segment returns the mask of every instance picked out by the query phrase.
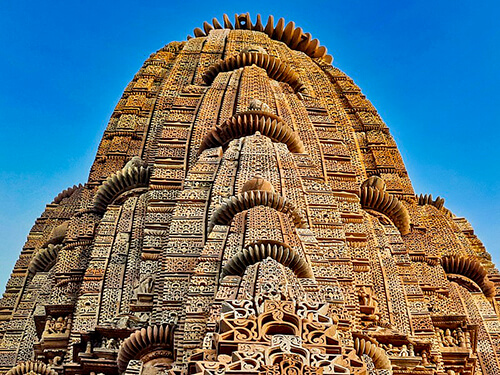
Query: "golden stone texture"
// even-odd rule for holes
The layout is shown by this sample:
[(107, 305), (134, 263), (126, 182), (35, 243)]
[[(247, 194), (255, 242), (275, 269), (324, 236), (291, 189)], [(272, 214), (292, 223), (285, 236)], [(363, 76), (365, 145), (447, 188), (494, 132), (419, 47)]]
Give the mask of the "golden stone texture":
[(468, 222), (445, 209), (444, 200), (427, 195), (416, 196), (396, 144), (374, 108), (349, 77), (331, 65), (332, 59), (312, 36), (284, 20), (253, 23), (247, 14), (203, 24), (187, 42), (173, 42), (151, 55), (128, 86), (109, 121), (87, 183), (67, 189), (55, 198), (32, 228), (0, 303), (0, 372), (12, 374), (167, 374), (171, 375), (358, 374), (433, 374), (444, 375), (499, 374), (500, 326), (498, 312), (500, 276)]

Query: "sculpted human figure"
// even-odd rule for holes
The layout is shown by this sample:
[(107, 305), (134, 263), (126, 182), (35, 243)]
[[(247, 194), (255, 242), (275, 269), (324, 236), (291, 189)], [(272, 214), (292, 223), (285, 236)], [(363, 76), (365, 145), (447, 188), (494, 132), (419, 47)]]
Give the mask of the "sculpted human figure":
[(444, 346), (449, 347), (457, 346), (456, 339), (452, 336), (451, 331), (448, 327), (445, 332), (443, 342)]
[(456, 331), (456, 338), (458, 342), (458, 346), (465, 348), (466, 346), (466, 340), (465, 335), (462, 329), (459, 326)]
[(421, 355), (422, 359), (421, 365), (426, 366), (430, 364), (428, 359), (428, 355), (427, 352), (423, 351)]
[(49, 334), (58, 334), (65, 333), (69, 328), (70, 323), (70, 319), (69, 318), (65, 318), (61, 316), (56, 319), (48, 315), (45, 327), (45, 332)]

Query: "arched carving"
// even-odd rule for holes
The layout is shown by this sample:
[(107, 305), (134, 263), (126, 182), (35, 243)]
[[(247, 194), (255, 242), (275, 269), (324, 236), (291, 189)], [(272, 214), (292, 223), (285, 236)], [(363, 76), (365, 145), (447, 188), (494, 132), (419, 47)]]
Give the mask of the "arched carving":
[(202, 77), (207, 84), (211, 84), (219, 73), (224, 72), (232, 71), (242, 67), (256, 65), (265, 70), (270, 78), (279, 81), (287, 83), (292, 87), (295, 92), (302, 92), (306, 91), (306, 86), (301, 82), (297, 73), (292, 68), (292, 67), (275, 57), (266, 54), (251, 52), (243, 52), (235, 56), (230, 57), (209, 67)]
[(363, 209), (371, 209), (384, 214), (391, 220), (398, 229), (402, 235), (408, 234), (410, 231), (410, 217), (407, 208), (400, 202), (398, 198), (388, 193), (385, 189), (385, 182), (377, 176), (372, 176), (363, 183), (361, 187), (360, 202)]
[(392, 368), (390, 361), (387, 355), (383, 349), (379, 347), (375, 344), (364, 338), (360, 337), (356, 337), (354, 341), (354, 347), (357, 354), (360, 358), (364, 354), (368, 355), (372, 359), (373, 363), (377, 369), (382, 369), (391, 370)]
[(448, 255), (441, 258), (441, 264), (444, 270), (448, 274), (456, 274), (464, 276), (475, 282), (485, 295), (488, 298), (495, 296), (496, 292), (495, 284), (488, 279), (488, 275), (486, 269), (482, 266), (480, 262), (472, 258), (458, 255)]
[(294, 131), (279, 117), (267, 112), (259, 111), (245, 111), (237, 114), (223, 122), (222, 124), (215, 127), (205, 136), (200, 147), (200, 152), (206, 149), (220, 146), (225, 147), (231, 140), (246, 136), (252, 135), (258, 132), (265, 136), (269, 137), (272, 141), (286, 144), (291, 152), (298, 153), (303, 153), (305, 150), (303, 143)]
[(313, 274), (309, 264), (294, 250), (284, 243), (272, 240), (263, 240), (249, 245), (234, 255), (227, 263), (224, 267), (221, 273), (221, 278), (228, 275), (243, 275), (247, 267), (270, 257), (280, 263), (284, 266), (289, 268), (300, 278), (312, 278)]
[(16, 366), (10, 369), (5, 375), (58, 375), (58, 373), (50, 368), (47, 364), (40, 362), (27, 361), (27, 362), (20, 363)]
[(133, 157), (125, 166), (122, 170), (115, 173), (109, 177), (104, 182), (99, 188), (94, 198), (93, 206), (96, 211), (102, 213), (106, 210), (107, 206), (113, 202), (119, 195), (129, 190), (141, 187), (147, 187), (149, 182), (150, 172), (150, 168), (138, 157)]
[(121, 345), (118, 353), (117, 362), (120, 373), (126, 370), (129, 360), (136, 359), (143, 359), (144, 362), (155, 359), (154, 351), (160, 356), (173, 359), (174, 339), (174, 327), (170, 324), (162, 324), (143, 328), (132, 333)]
[(278, 194), (273, 192), (257, 190), (251, 190), (231, 197), (224, 202), (213, 214), (209, 224), (209, 231), (211, 231), (214, 225), (220, 224), (223, 225), (228, 225), (236, 214), (260, 205), (267, 206), (288, 215), (297, 227), (302, 228), (306, 228), (306, 221), (296, 209), (290, 201)]
[(226, 13), (223, 16), (223, 25), (214, 17), (211, 26), (208, 22), (204, 22), (203, 29), (199, 28), (194, 29), (194, 33), (195, 37), (202, 37), (207, 36), (212, 29), (236, 29), (251, 30), (263, 32), (272, 39), (280, 41), (286, 44), (292, 49), (301, 51), (313, 58), (321, 58), (326, 62), (330, 64), (333, 60), (332, 56), (328, 55), (325, 47), (319, 46), (319, 42), (316, 38), (311, 40), (311, 34), (303, 32), (300, 27), (295, 27), (295, 22), (289, 22), (285, 27), (285, 22), (283, 18), (279, 19), (276, 25), (274, 25), (274, 17), (270, 14), (266, 26), (263, 25), (260, 14), (257, 15), (257, 22), (252, 23), (249, 13), (244, 14), (235, 14), (235, 21), (233, 26)]
[(77, 190), (82, 188), (84, 186), (81, 184), (77, 184), (79, 185), (75, 185), (64, 190), (56, 196), (52, 202), (52, 204), (58, 204), (64, 199), (69, 197)]
[(41, 249), (33, 258), (29, 264), (28, 269), (31, 274), (35, 274), (38, 272), (45, 272), (49, 270), (55, 263), (59, 252), (63, 247), (60, 243), (56, 245), (50, 244), (45, 248)]

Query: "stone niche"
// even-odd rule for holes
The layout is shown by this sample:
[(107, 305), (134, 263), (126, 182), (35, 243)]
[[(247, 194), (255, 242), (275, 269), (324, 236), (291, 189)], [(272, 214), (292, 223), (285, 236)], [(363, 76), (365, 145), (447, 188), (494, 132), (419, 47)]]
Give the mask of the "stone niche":
[(41, 360), (50, 364), (54, 367), (60, 366), (66, 354), (68, 346), (72, 320), (72, 307), (68, 305), (46, 305), (43, 314), (35, 316), (35, 325), (39, 341), (34, 344), (35, 359)]
[(432, 316), (432, 319), (440, 345), (440, 351), (442, 356), (444, 367), (447, 371), (453, 371), (458, 374), (465, 375), (473, 375), (475, 366), (477, 359), (476, 353), (477, 345), (477, 339), (478, 325), (468, 324), (466, 316), (459, 315), (449, 316), (441, 315), (443, 316)]

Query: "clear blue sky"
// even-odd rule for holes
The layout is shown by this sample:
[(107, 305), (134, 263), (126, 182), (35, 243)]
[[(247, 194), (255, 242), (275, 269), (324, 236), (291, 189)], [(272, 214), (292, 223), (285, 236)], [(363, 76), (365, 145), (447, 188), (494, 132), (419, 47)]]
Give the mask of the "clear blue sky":
[(244, 7), (218, 1), (124, 1), (119, 2), (69, 1), (4, 1), (0, 11), (0, 121), (2, 133), (0, 140), (0, 287), (2, 291), (34, 220), (60, 191), (76, 183), (85, 182), (99, 141), (114, 107), (126, 85), (151, 53), (173, 40), (182, 40), (205, 20), (237, 12), (261, 13), (266, 19), (269, 13), (293, 21), (318, 39), (334, 57), (334, 64), (351, 76), (376, 107), (396, 138), (416, 191), (445, 197), (447, 207), (457, 214), (468, 218), (496, 262), (500, 265), (500, 185), (498, 177), (500, 159), (497, 147), (500, 122), (497, 107), (500, 101), (499, 86), (500, 29), (498, 25), (500, 6), (498, 1), (297, 1), (250, 1)]

